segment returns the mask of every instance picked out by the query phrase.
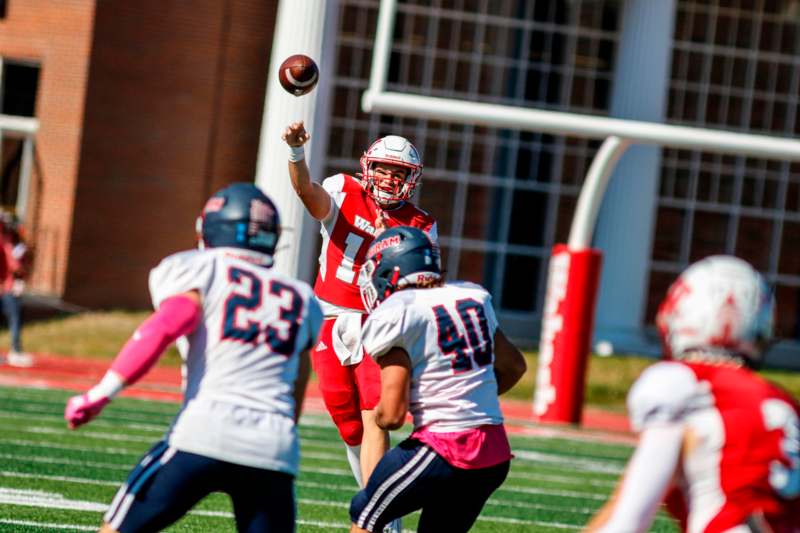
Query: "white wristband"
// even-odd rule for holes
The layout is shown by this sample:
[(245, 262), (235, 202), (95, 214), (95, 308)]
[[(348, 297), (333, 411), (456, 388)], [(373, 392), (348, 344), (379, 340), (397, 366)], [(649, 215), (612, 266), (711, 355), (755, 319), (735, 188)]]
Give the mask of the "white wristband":
[(100, 382), (87, 392), (87, 395), (90, 401), (95, 401), (103, 397), (113, 399), (124, 387), (123, 379), (115, 371), (108, 370)]
[(305, 159), (304, 147), (302, 146), (289, 146), (289, 162), (297, 162)]

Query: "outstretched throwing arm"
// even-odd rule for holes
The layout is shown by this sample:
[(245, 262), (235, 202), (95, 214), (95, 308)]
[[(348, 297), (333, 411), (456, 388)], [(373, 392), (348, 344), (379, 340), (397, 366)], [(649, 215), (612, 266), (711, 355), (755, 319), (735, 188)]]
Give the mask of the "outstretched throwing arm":
[(283, 133), (282, 138), (290, 148), (288, 166), (290, 177), (293, 188), (311, 216), (318, 220), (324, 220), (331, 211), (331, 198), (321, 185), (311, 180), (309, 170), (305, 160), (303, 145), (310, 139), (310, 134), (305, 130), (303, 122), (295, 122), (288, 125)]

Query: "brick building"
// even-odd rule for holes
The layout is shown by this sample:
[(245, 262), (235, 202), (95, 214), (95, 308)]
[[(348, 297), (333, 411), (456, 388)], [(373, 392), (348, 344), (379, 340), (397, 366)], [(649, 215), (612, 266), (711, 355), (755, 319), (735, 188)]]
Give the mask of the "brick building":
[[(35, 116), (39, 124), (24, 223), (37, 252), (31, 287), (88, 307), (147, 307), (146, 273), (164, 254), (194, 246), (193, 222), (210, 192), (231, 181), (254, 179), (272, 32), (277, 1), (253, 0), (193, 0), (189, 10), (184, 3), (149, 0), (138, 2), (106, 2), (91, 0), (9, 0), (3, 3), (0, 21), (0, 56), (2, 63), (3, 114)], [(4, 183), (13, 183), (20, 170), (21, 142), (12, 138), (3, 141)], [(16, 204), (16, 191), (12, 190), (1, 199), (7, 208)]]

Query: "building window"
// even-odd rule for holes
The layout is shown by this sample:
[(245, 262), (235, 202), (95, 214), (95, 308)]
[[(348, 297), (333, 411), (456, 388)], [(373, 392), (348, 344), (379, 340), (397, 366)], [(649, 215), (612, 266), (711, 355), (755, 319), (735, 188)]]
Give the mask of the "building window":
[[(497, 310), (522, 321), (539, 318), (544, 291), (547, 258), (554, 243), (564, 242), (583, 177), (599, 144), (593, 141), (529, 132), (363, 113), (360, 107), (361, 95), (368, 82), (374, 35), (380, 4), (379, 0), (342, 0), (341, 12), (328, 162), (329, 169), (358, 168), (356, 158), (374, 138), (391, 132), (409, 137), (421, 152), (425, 167), (422, 187), (415, 199), (438, 220), (443, 262), (451, 277), (483, 283), (492, 293)], [(507, 0), (476, 2), (399, 2), (387, 82), (387, 90), (445, 98), (607, 115), (615, 61), (621, 3), (617, 0)]]
[[(33, 63), (0, 58), (0, 114), (34, 118), (39, 76), (39, 66)], [(16, 135), (5, 134), (0, 130), (0, 206), (5, 210), (16, 211), (18, 200), (24, 203), (25, 199), (19, 199), (20, 183), (25, 181), (25, 145), (31, 141)]]
[(40, 67), (36, 64), (6, 60), (0, 60), (2, 67), (0, 74), (0, 113), (19, 116), (34, 117)]
[[(796, 250), (800, 224), (800, 164), (785, 161), (667, 149), (663, 150), (657, 220), (651, 257), (650, 286), (647, 319), (652, 321), (667, 285), (686, 265), (709, 254), (734, 254), (751, 262), (775, 288), (777, 296), (777, 332), (783, 337), (800, 340), (800, 280)], [(673, 124), (765, 134), (791, 138), (800, 134), (800, 69), (795, 61), (800, 49), (800, 30), (791, 7), (795, 2), (760, 2), (758, 8), (739, 6), (735, 3), (681, 0), (677, 1), (667, 119)]]

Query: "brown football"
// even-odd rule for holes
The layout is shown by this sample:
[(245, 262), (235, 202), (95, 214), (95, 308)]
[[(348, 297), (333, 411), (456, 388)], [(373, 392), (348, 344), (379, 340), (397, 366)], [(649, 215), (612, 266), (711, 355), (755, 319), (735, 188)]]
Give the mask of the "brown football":
[(316, 86), (319, 76), (319, 70), (314, 60), (307, 56), (302, 54), (295, 54), (284, 60), (280, 66), (279, 71), (279, 81), (284, 89), (295, 96), (300, 96), (308, 93)]

